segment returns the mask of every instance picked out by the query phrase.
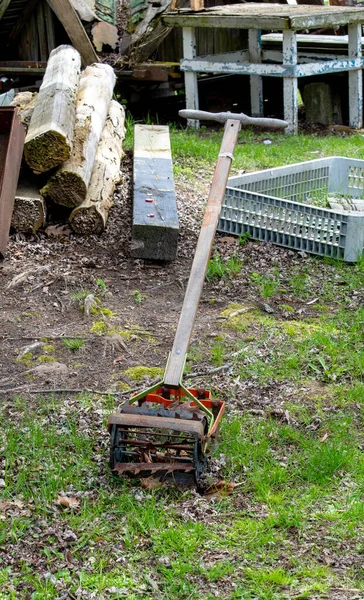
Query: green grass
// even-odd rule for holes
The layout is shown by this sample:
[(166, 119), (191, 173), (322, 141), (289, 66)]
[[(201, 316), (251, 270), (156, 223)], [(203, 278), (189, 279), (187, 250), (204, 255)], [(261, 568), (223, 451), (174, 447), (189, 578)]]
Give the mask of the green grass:
[[(364, 435), (364, 308), (356, 299), (364, 287), (364, 259), (353, 266), (337, 261), (315, 259), (295, 260), (287, 267), (245, 257), (253, 246), (246, 236), (230, 258), (222, 258), (217, 248), (208, 268), (206, 287), (215, 291), (220, 278), (227, 292), (223, 305), (205, 304), (208, 327), (194, 341), (185, 370), (201, 371), (232, 362), (232, 372), (203, 377), (203, 384), (228, 403), (213, 456), (224, 463), (220, 477), (241, 484), (230, 496), (203, 497), (177, 487), (146, 490), (137, 481), (113, 479), (108, 468), (107, 415), (117, 407), (114, 397), (92, 395), (15, 398), (0, 404), (0, 477), (5, 482), (0, 491), (0, 600), (55, 600), (62, 597), (139, 600), (214, 600), (217, 591), (224, 600), (281, 600), (305, 598), (364, 597), (362, 558), (363, 549)], [(343, 155), (361, 158), (364, 151), (360, 135), (346, 138), (270, 135), (273, 145), (264, 147), (260, 133), (241, 132), (234, 170), (269, 167), (325, 155)], [(218, 152), (222, 133), (171, 131), (176, 173), (184, 177), (202, 166), (209, 178)], [(77, 498), (77, 508), (60, 508), (58, 495)], [(62, 340), (71, 351), (79, 349), (79, 339)], [(232, 305), (254, 304), (251, 311), (235, 309), (225, 310)], [(105, 280), (96, 280), (94, 293), (106, 291)], [(91, 291), (75, 291), (74, 298), (81, 303)], [(267, 315), (261, 308), (267, 298), (275, 313)], [(133, 291), (134, 302), (141, 303), (141, 292)], [(67, 532), (75, 536), (66, 542)], [(202, 381), (191, 379), (198, 386)]]
[(215, 254), (209, 261), (206, 273), (206, 280), (225, 278), (230, 278), (235, 276), (239, 274), (242, 265), (242, 261), (235, 255), (231, 256), (224, 260), (219, 254)]
[(82, 349), (84, 345), (85, 341), (84, 339), (80, 338), (63, 338), (62, 340), (65, 346), (70, 350), (74, 352)]

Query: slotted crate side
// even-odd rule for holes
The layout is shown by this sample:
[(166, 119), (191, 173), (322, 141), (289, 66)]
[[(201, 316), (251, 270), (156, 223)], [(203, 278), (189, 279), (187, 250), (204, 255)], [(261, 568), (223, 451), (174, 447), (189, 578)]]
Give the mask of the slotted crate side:
[(364, 245), (364, 216), (353, 216), (347, 213), (339, 213), (326, 209), (301, 204), (248, 191), (229, 188), (225, 197), (219, 221), (218, 230), (225, 233), (240, 235), (248, 232), (253, 239), (274, 243), (292, 249), (334, 258), (341, 258), (349, 262), (355, 262), (363, 251)]
[(340, 157), (332, 157), (333, 163), (330, 170), (329, 191), (337, 195), (348, 196), (352, 198), (364, 198), (364, 160)]
[(320, 255), (343, 259), (349, 262), (355, 262), (363, 251), (364, 245), (364, 215), (340, 212), (310, 205), (314, 199), (326, 199), (331, 194), (356, 198), (364, 196), (364, 161), (341, 157), (329, 157), (261, 171), (230, 178), (222, 208), (218, 230), (228, 233), (240, 234), (248, 232), (253, 239), (268, 241), (290, 248)]
[(232, 188), (247, 189), (254, 192), (259, 192), (267, 195), (294, 201), (307, 202), (314, 197), (328, 193), (332, 187), (330, 180), (330, 171), (335, 171), (335, 164), (336, 158), (320, 159), (255, 172), (240, 176), (229, 178), (228, 188)]

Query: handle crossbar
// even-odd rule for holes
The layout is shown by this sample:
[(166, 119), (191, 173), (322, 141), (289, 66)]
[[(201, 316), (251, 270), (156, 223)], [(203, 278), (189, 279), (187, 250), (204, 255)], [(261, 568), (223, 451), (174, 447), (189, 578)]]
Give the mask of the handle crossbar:
[(250, 117), (243, 113), (234, 113), (228, 112), (212, 113), (205, 111), (184, 109), (179, 111), (179, 115), (184, 118), (191, 120), (205, 120), (216, 121), (224, 124), (228, 119), (237, 120), (241, 123), (241, 126), (254, 126), (265, 127), (273, 129), (283, 129), (289, 126), (287, 122), (279, 119), (269, 118)]

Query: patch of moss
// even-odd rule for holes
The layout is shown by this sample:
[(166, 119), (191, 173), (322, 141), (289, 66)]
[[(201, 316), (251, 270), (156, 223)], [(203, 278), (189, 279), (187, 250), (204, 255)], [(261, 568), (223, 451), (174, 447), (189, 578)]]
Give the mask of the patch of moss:
[(111, 310), (105, 307), (99, 306), (95, 306), (95, 305), (91, 307), (90, 312), (90, 313), (94, 315), (101, 314), (110, 318), (118, 316), (118, 315)]
[(32, 352), (29, 352), (25, 354), (20, 358), (16, 359), (16, 363), (24, 364), (27, 366), (32, 366), (33, 354)]
[(282, 304), (278, 306), (280, 307), (279, 308), (287, 312), (291, 312), (291, 313), (295, 312), (295, 308), (287, 304)]
[(55, 346), (51, 344), (44, 344), (43, 347), (43, 351), (49, 353), (54, 352), (55, 350)]
[(318, 325), (313, 323), (309, 323), (302, 321), (289, 320), (281, 323), (281, 326), (285, 333), (291, 337), (295, 338), (296, 340), (301, 341), (308, 338), (313, 334), (321, 331), (321, 327)]
[(47, 355), (40, 355), (37, 360), (42, 363), (50, 363), (55, 362), (55, 357)]
[(134, 381), (141, 381), (145, 378), (149, 378), (152, 379), (163, 376), (164, 370), (159, 367), (153, 367), (137, 366), (135, 367), (131, 367), (122, 373), (130, 379)]
[(109, 332), (109, 328), (106, 322), (104, 321), (94, 321), (92, 326), (90, 330), (90, 333), (94, 333), (97, 335), (101, 336), (106, 334)]
[(122, 392), (126, 392), (130, 390), (131, 388), (131, 386), (123, 382), (120, 381), (116, 383), (116, 390)]
[(21, 314), (22, 317), (32, 318), (35, 317), (41, 317), (42, 315), (42, 313), (38, 311), (31, 311), (33, 312), (27, 311), (23, 311)]
[(225, 310), (220, 313), (220, 318), (224, 319), (223, 326), (227, 328), (234, 329), (241, 331), (247, 331), (253, 322), (260, 323), (266, 318), (252, 305), (245, 305), (234, 303), (228, 306)]

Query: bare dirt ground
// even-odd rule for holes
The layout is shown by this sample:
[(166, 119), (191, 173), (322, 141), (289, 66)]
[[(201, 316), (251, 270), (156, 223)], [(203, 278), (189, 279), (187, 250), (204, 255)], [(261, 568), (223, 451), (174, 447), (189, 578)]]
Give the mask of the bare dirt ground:
[[(197, 183), (180, 180), (177, 184), (181, 232), (178, 259), (171, 264), (157, 264), (131, 259), (129, 253), (131, 222), (131, 159), (124, 159), (124, 180), (117, 193), (107, 229), (101, 236), (80, 237), (57, 224), (34, 236), (15, 234), (10, 239), (7, 258), (0, 265), (0, 305), (2, 317), (2, 350), (0, 380), (0, 392), (17, 390), (23, 392), (39, 389), (94, 389), (104, 391), (122, 391), (123, 385), (136, 386), (122, 373), (131, 367), (146, 366), (163, 368), (171, 346), (182, 303), (209, 183), (205, 175), (197, 176)], [(206, 284), (196, 322), (192, 343), (202, 347), (217, 335), (219, 314), (232, 302), (253, 304), (264, 311), (261, 298), (257, 298), (249, 283), (250, 274), (263, 269), (268, 273), (278, 265), (281, 274), (289, 274), (293, 266), (303, 260), (299, 255), (276, 247), (251, 243), (239, 247), (236, 239), (220, 236), (216, 240), (216, 251), (223, 257), (236, 253), (243, 262), (241, 273), (233, 279), (212, 281)], [(95, 313), (87, 315), (83, 309), (83, 300), (74, 296), (93, 292), (96, 299)], [(62, 338), (85, 338), (81, 352), (72, 352), (64, 343)], [(300, 317), (308, 316), (311, 308), (304, 304), (298, 312)], [(109, 310), (111, 314), (98, 313), (98, 306)], [(199, 371), (207, 365), (199, 364)], [(271, 301), (272, 310), (278, 310)]]

